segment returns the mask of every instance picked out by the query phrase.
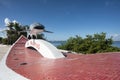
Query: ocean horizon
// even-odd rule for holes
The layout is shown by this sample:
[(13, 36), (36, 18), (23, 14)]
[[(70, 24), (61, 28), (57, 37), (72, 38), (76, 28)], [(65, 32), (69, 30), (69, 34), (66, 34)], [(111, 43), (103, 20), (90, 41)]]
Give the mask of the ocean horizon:
[(120, 48), (120, 41), (114, 41), (112, 45), (113, 46)]
[[(56, 47), (60, 45), (65, 44), (66, 41), (48, 41), (51, 43), (55, 46), (56, 46)], [(120, 41), (113, 41), (113, 42), (112, 46), (120, 48)]]

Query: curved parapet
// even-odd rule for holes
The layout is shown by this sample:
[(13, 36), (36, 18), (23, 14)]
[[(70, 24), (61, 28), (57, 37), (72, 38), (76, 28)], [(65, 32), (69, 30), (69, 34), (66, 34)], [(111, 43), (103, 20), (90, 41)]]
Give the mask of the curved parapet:
[(32, 40), (28, 40), (25, 45), (25, 47), (32, 47), (36, 49), (43, 57), (48, 58), (55, 59), (60, 58), (64, 58), (64, 55), (54, 46), (50, 43), (44, 40), (38, 39), (30, 39)]
[[(30, 79), (28, 79), (23, 76), (15, 72), (14, 70), (11, 69), (10, 67), (7, 66), (7, 58), (8, 58), (8, 56), (12, 50), (14, 50), (14, 48), (13, 48), (16, 45), (16, 43), (23, 41), (24, 42), (26, 39), (24, 36), (21, 36), (11, 47), (4, 56), (0, 62), (0, 80), (30, 80)], [(24, 40), (24, 41), (23, 40)], [(12, 60), (11, 61), (12, 61)]]
[(6, 60), (10, 50), (11, 50), (12, 47), (11, 47), (8, 52), (7, 52), (3, 58), (0, 62), (0, 80), (31, 80), (29, 79), (28, 79), (17, 73), (9, 68), (6, 64)]

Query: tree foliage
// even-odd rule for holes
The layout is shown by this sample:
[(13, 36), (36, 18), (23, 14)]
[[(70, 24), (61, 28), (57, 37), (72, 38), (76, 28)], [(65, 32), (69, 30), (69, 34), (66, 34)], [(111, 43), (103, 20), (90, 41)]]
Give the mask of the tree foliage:
[(12, 22), (7, 26), (8, 28), (8, 30), (6, 30), (7, 36), (7, 41), (6, 39), (3, 39), (3, 43), (4, 41), (6, 45), (6, 40), (7, 42), (7, 44), (13, 44), (21, 35), (25, 35), (26, 37), (27, 33), (25, 32), (21, 32), (25, 30), (25, 26), (22, 26), (18, 23), (12, 23)]
[[(27, 25), (23, 26), (18, 23), (13, 23), (11, 22), (8, 26), (7, 24), (8, 30), (6, 30), (7, 36), (7, 38), (3, 38), (2, 41), (3, 44), (10, 44), (10, 45), (14, 43), (21, 35), (23, 35), (27, 37), (26, 27), (28, 30), (29, 28), (29, 26)], [(38, 34), (38, 38), (41, 39), (39, 38), (44, 39), (45, 39), (44, 36), (44, 34)]]
[(99, 34), (98, 33), (93, 35), (94, 36), (90, 35), (86, 35), (86, 38), (83, 39), (83, 38), (77, 35), (74, 37), (70, 37), (66, 42), (66, 43), (59, 46), (58, 47), (58, 48), (67, 50), (74, 51), (80, 53), (86, 54), (95, 53), (110, 52), (116, 51), (120, 51), (120, 49), (116, 47), (113, 47), (112, 45), (113, 41), (112, 38), (110, 38), (106, 39), (106, 33), (103, 33), (103, 32)]
[(0, 43), (2, 43), (2, 37), (0, 37)]

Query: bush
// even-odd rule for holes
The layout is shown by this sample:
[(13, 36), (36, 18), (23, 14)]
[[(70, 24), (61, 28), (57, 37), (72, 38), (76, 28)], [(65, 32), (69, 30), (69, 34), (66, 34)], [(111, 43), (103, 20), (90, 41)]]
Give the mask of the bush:
[(112, 38), (110, 38), (106, 39), (106, 33), (103, 33), (103, 32), (99, 34), (94, 34), (93, 36), (91, 35), (86, 35), (86, 38), (83, 39), (83, 38), (77, 35), (74, 37), (70, 37), (66, 42), (66, 43), (59, 46), (58, 47), (58, 48), (67, 50), (74, 51), (80, 53), (87, 54), (96, 53), (107, 52), (120, 51), (120, 48), (115, 47), (111, 46), (113, 42)]
[(3, 38), (2, 40), (2, 44), (8, 44), (8, 39), (7, 38)]

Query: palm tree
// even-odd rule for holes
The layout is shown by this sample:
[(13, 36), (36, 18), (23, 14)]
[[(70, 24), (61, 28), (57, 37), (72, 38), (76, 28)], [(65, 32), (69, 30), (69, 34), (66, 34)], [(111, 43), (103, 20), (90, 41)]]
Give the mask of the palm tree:
[(6, 27), (9, 29), (6, 30), (7, 34), (8, 44), (13, 44), (20, 36), (21, 35), (26, 35), (26, 32), (21, 32), (26, 29), (25, 28), (25, 27), (20, 25), (16, 20), (15, 22), (15, 20), (11, 22), (8, 18), (5, 20)]
[[(27, 25), (24, 26), (20, 25), (21, 24), (16, 21), (17, 20), (11, 21), (7, 18), (5, 20), (6, 27), (9, 29), (6, 30), (7, 34), (8, 44), (12, 44), (22, 35), (26, 36), (27, 38), (27, 34), (29, 33), (29, 26)], [(38, 38), (40, 39), (44, 39), (45, 41), (44, 34), (38, 34)], [(28, 30), (28, 31), (27, 32), (27, 30)]]

